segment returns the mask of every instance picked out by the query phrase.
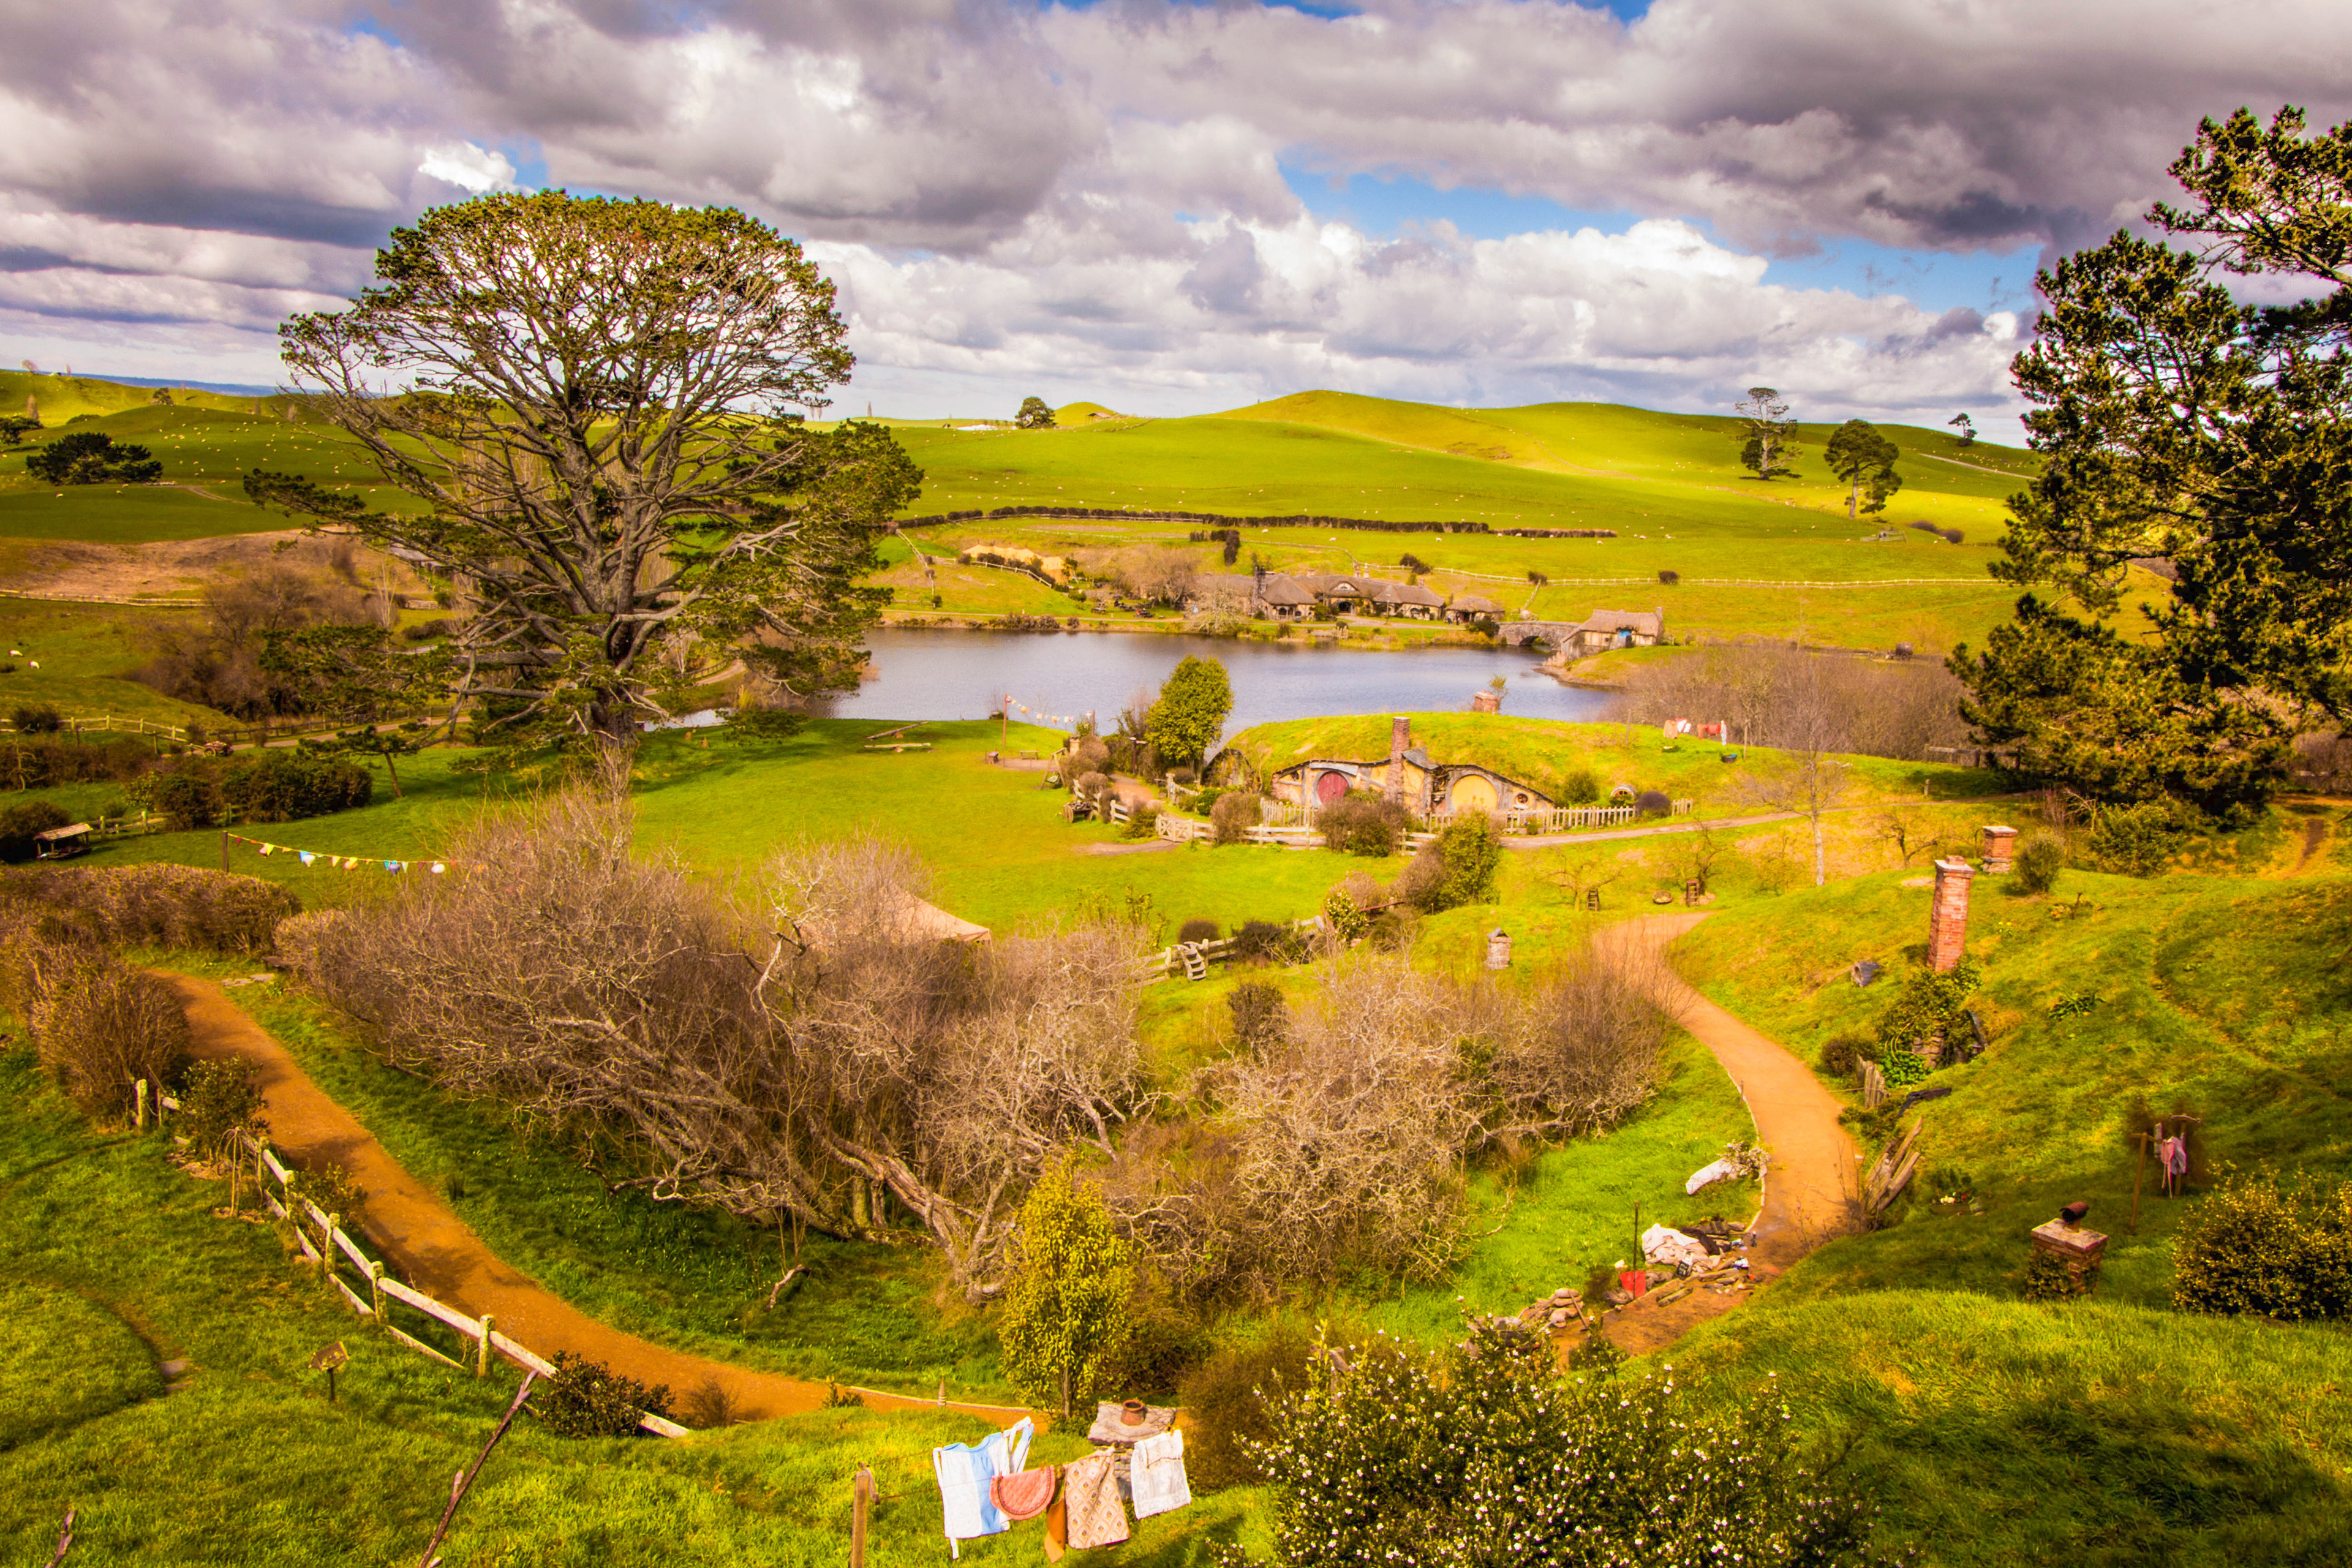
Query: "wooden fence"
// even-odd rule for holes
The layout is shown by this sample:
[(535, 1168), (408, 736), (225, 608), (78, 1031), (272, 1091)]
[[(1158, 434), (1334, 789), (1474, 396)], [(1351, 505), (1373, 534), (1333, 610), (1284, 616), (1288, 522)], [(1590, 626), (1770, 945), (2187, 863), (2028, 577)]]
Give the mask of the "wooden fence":
[[(1536, 835), (1632, 825), (1641, 817), (1636, 806), (1567, 806), (1545, 811), (1517, 811), (1502, 815), (1506, 833)], [(1261, 805), (1261, 824), (1243, 830), (1244, 842), (1299, 846), (1320, 844), (1321, 837), (1310, 806), (1265, 800)], [(1160, 837), (1180, 843), (1213, 837), (1212, 824), (1163, 811), (1155, 825)], [(1406, 834), (1407, 847), (1417, 849), (1435, 837), (1435, 831), (1424, 827)], [(1694, 799), (1673, 800), (1671, 815), (1688, 816), (1695, 808)]]
[[(58, 730), (20, 731), (27, 735), (52, 734), (77, 740), (86, 733), (109, 733), (154, 738), (182, 744), (220, 742), (233, 747), (339, 733), (343, 730), (360, 727), (378, 728), (439, 716), (433, 713), (416, 713), (359, 721), (318, 719), (290, 721), (280, 725), (202, 727), (200, 742), (191, 742), (187, 729), (134, 716), (103, 715), (63, 718)], [(12, 722), (0, 722), (0, 736), (20, 733)]]
[[(253, 1159), (257, 1173), (267, 1173), (278, 1190), (258, 1183), (263, 1202), (276, 1217), (287, 1220), (306, 1260), (320, 1266), (322, 1279), (332, 1284), (356, 1314), (383, 1329), (394, 1341), (458, 1371), (486, 1375), (493, 1353), (549, 1378), (556, 1374), (553, 1363), (497, 1330), (493, 1315), (470, 1316), (386, 1275), (383, 1262), (369, 1257), (355, 1238), (341, 1226), (341, 1216), (326, 1213), (299, 1192), (299, 1174), (285, 1165), (265, 1142), (241, 1134), (244, 1153)], [(469, 1346), (467, 1364), (425, 1342), (393, 1321), (390, 1310), (397, 1304), (451, 1329)], [(658, 1415), (645, 1413), (637, 1425), (641, 1429), (667, 1438), (687, 1436), (688, 1428)], [(181, 1103), (166, 1094), (157, 1101), (164, 1111), (178, 1112)], [(143, 1080), (138, 1089), (142, 1124), (149, 1090)], [(365, 1288), (365, 1295), (345, 1280), (342, 1263)]]
[[(1182, 974), (1194, 979), (1204, 977), (1207, 963), (1227, 962), (1234, 957), (1241, 938), (1228, 937), (1210, 942), (1173, 944), (1145, 959), (1142, 972), (1148, 980)], [(1288, 930), (1309, 934), (1320, 928), (1320, 920), (1311, 918), (1289, 923)]]

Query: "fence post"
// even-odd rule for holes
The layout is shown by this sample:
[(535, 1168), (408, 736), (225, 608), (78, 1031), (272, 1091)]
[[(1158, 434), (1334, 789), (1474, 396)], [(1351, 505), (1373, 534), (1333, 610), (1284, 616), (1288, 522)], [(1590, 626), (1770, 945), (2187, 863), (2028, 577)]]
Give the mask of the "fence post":
[(491, 1352), (491, 1338), (495, 1321), (492, 1315), (486, 1313), (481, 1317), (481, 1332), (475, 1374), (478, 1378), (486, 1376), (489, 1365)]
[(332, 1277), (334, 1270), (335, 1237), (340, 1229), (341, 1218), (340, 1214), (331, 1214), (328, 1216), (325, 1229), (321, 1238), (320, 1259), (322, 1283)]
[(135, 1130), (143, 1132), (147, 1126), (150, 1086), (147, 1079), (142, 1076), (135, 1080)]
[(371, 1261), (368, 1269), (373, 1311), (375, 1320), (380, 1325), (388, 1321), (383, 1288), (383, 1265), (381, 1261)]

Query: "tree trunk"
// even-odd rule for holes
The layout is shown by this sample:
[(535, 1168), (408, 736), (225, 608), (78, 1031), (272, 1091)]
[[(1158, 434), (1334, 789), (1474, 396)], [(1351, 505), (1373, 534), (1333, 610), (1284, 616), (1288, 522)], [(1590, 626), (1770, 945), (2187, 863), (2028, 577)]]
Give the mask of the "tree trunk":
[(1817, 889), (1825, 885), (1825, 854), (1821, 809), (1816, 806), (1810, 812), (1814, 857), (1814, 866)]
[(393, 753), (385, 752), (383, 756), (386, 765), (394, 799), (403, 798), (403, 793), (398, 779)]

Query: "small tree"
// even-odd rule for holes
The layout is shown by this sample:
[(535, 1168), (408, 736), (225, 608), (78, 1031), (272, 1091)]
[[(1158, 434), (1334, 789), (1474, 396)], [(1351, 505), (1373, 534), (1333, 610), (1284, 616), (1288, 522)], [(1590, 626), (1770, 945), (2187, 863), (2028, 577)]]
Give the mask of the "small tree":
[(1798, 422), (1789, 417), (1790, 407), (1773, 387), (1749, 387), (1748, 397), (1733, 405), (1741, 418), (1742, 464), (1760, 479), (1795, 476), (1786, 458), (1792, 454)]
[(1054, 411), (1041, 397), (1033, 395), (1025, 398), (1020, 407), (1014, 422), (1017, 427), (1024, 429), (1055, 428), (1056, 422)]
[(1102, 1386), (1129, 1333), (1129, 1308), (1136, 1282), (1129, 1247), (1116, 1234), (1100, 1194), (1076, 1184), (1067, 1159), (1050, 1168), (1032, 1190), (1020, 1213), (1017, 1275), (1008, 1293), (999, 1342), (1005, 1370), (1024, 1398), (1037, 1404), (1057, 1397), (1063, 1415)]
[(1177, 665), (1145, 718), (1144, 728), (1152, 748), (1165, 764), (1196, 765), (1203, 761), (1220, 735), (1234, 703), (1228, 674), (1220, 660), (1187, 656)]
[(1972, 447), (1977, 437), (1977, 432), (1970, 416), (1964, 412), (1955, 416), (1948, 424), (1958, 433), (1958, 443), (1963, 449)]
[(117, 443), (106, 433), (84, 430), (68, 433), (50, 441), (25, 460), (28, 475), (52, 485), (150, 483), (159, 479), (163, 467), (144, 446)]
[(1849, 517), (1856, 520), (1863, 512), (1882, 513), (1888, 499), (1900, 489), (1903, 481), (1893, 467), (1900, 452), (1868, 422), (1852, 418), (1832, 434), (1824, 454), (1830, 468), (1850, 486)]

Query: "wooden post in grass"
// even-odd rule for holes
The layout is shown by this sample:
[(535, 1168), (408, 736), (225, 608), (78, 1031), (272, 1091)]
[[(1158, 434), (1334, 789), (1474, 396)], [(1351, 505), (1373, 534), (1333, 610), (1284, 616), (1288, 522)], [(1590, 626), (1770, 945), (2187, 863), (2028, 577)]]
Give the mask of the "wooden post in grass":
[(220, 837), (220, 849), (221, 869), (226, 875), (229, 870), (229, 836), (224, 829)]
[(856, 1468), (853, 1480), (853, 1512), (850, 1548), (850, 1568), (865, 1568), (865, 1550), (869, 1510), (875, 1491), (874, 1477), (869, 1468), (862, 1462)]
[(2133, 1201), (2130, 1226), (2132, 1234), (2136, 1235), (2140, 1208), (2140, 1201), (2146, 1163), (2151, 1134), (2145, 1132), (2135, 1135), (2139, 1144), (2138, 1158), (2136, 1164)]
[(149, 1083), (143, 1076), (135, 1080), (135, 1130), (143, 1132), (146, 1128), (148, 1117)]
[(334, 1272), (335, 1237), (340, 1229), (341, 1218), (340, 1214), (330, 1214), (321, 1237), (320, 1260), (322, 1284), (331, 1278)]
[(373, 1312), (375, 1320), (380, 1325), (388, 1321), (383, 1283), (383, 1265), (381, 1261), (371, 1261), (368, 1268)]
[(481, 1319), (481, 1333), (478, 1346), (475, 1375), (478, 1378), (486, 1376), (489, 1366), (491, 1354), (491, 1342), (494, 1322), (493, 1315), (485, 1313)]

